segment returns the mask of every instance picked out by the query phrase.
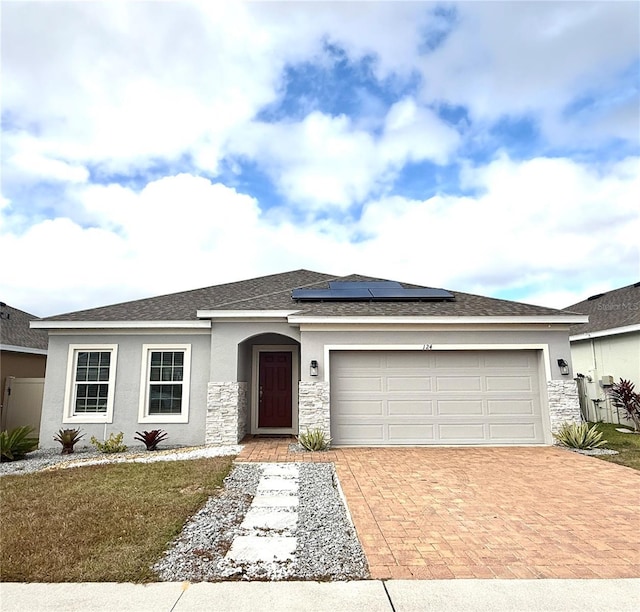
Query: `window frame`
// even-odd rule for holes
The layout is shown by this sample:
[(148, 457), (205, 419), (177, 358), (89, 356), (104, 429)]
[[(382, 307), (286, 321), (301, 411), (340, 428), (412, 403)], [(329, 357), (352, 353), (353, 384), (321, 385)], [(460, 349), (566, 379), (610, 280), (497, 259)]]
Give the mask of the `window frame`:
[[(112, 423), (115, 394), (115, 386), (118, 348), (118, 344), (70, 344), (68, 348), (68, 354), (65, 391), (63, 406), (64, 405), (63, 424), (69, 424)], [(80, 383), (76, 380), (78, 355), (82, 352), (110, 352), (109, 377), (106, 382), (108, 386), (107, 397), (107, 408), (105, 412), (99, 413), (75, 413), (75, 407), (78, 384), (86, 384), (86, 380)], [(104, 384), (104, 380), (97, 383)]]
[[(181, 344), (142, 344), (142, 352), (139, 408), (138, 423), (189, 423), (189, 408), (191, 373), (191, 344), (183, 343)], [(149, 414), (149, 400), (152, 381), (150, 380), (151, 358), (152, 352), (176, 352), (179, 351), (184, 352), (182, 381), (181, 414)], [(178, 381), (164, 381), (168, 384), (176, 384)]]

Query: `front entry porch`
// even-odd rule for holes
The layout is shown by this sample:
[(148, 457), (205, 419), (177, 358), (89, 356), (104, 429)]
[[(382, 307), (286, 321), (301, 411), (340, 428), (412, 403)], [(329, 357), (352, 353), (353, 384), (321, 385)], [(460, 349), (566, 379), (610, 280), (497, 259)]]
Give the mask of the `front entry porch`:
[[(310, 383), (300, 383), (300, 345), (298, 341), (282, 334), (266, 333), (246, 338), (237, 345), (237, 356), (236, 381), (208, 382), (205, 445), (221, 445), (236, 444), (247, 435), (298, 435), (299, 431), (318, 425), (320, 419), (328, 424), (328, 393), (325, 400), (318, 402), (316, 395), (307, 388)], [(326, 412), (326, 418), (319, 419), (319, 412)]]
[(249, 432), (253, 434), (298, 434), (298, 392), (299, 370), (299, 346), (295, 345), (253, 345), (252, 349), (251, 404)]

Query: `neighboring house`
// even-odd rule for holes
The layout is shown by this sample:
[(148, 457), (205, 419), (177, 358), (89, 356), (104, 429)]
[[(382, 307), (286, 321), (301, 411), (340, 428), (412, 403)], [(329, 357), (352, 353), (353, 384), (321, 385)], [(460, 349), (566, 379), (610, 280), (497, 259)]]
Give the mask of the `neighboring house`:
[(40, 427), (40, 418), (47, 354), (48, 335), (46, 331), (30, 328), (29, 322), (37, 317), (0, 302), (0, 430), (12, 429), (18, 426), (28, 425), (38, 431)]
[(589, 315), (589, 323), (582, 325), (575, 325), (570, 328), (571, 353), (575, 372), (581, 386), (581, 401), (584, 415), (590, 420), (627, 424), (632, 423), (624, 419), (606, 398), (606, 388), (613, 382), (618, 382), (621, 378), (631, 380), (640, 391), (640, 282), (628, 286), (592, 296), (583, 301), (568, 307), (564, 310)]
[(77, 312), (32, 322), (32, 328), (49, 330), (49, 354), (40, 440), (49, 440), (60, 427), (79, 427), (91, 437), (122, 431), (129, 440), (136, 430), (165, 429), (172, 444), (236, 444), (246, 435), (296, 434), (320, 427), (337, 445), (510, 444), (551, 444), (553, 431), (561, 422), (580, 420), (576, 385), (570, 373), (562, 374), (557, 360), (570, 361), (568, 327), (588, 318), (549, 308), (356, 276), (341, 277), (301, 270)]

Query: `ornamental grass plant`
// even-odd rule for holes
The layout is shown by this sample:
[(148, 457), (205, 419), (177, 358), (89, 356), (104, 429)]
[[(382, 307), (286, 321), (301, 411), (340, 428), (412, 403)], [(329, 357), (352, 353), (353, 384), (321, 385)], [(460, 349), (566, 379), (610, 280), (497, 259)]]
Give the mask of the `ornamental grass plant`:
[(591, 425), (587, 423), (564, 423), (558, 432), (553, 434), (558, 441), (560, 445), (571, 448), (583, 450), (592, 450), (603, 446), (607, 441), (602, 439), (603, 435), (595, 425)]

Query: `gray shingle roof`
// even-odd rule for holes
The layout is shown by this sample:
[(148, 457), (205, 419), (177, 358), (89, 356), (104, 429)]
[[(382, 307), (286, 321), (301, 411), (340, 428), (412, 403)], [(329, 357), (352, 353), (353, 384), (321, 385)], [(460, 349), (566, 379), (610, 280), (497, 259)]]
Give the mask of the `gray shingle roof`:
[[(4, 345), (15, 346), (31, 349), (47, 349), (48, 345), (48, 334), (46, 330), (32, 329), (29, 326), (29, 321), (37, 319), (36, 316), (7, 305), (0, 307), (3, 316), (0, 320), (0, 344)], [(9, 318), (4, 318), (7, 313)]]
[(574, 335), (599, 331), (640, 324), (640, 282), (594, 296), (564, 309), (565, 311), (589, 315), (589, 323), (581, 325), (572, 325), (569, 334)]
[[(321, 316), (528, 316), (561, 315), (562, 311), (550, 308), (456, 292), (454, 302), (295, 302), (291, 297), (291, 291), (295, 288), (311, 287), (316, 288), (327, 288), (330, 280), (362, 281), (388, 280), (359, 275), (353, 275), (342, 277), (305, 270), (298, 270), (257, 278), (102, 307), (49, 317), (44, 321), (182, 321), (197, 320), (197, 310), (297, 310), (300, 315)], [(402, 283), (408, 288), (420, 286)]]

